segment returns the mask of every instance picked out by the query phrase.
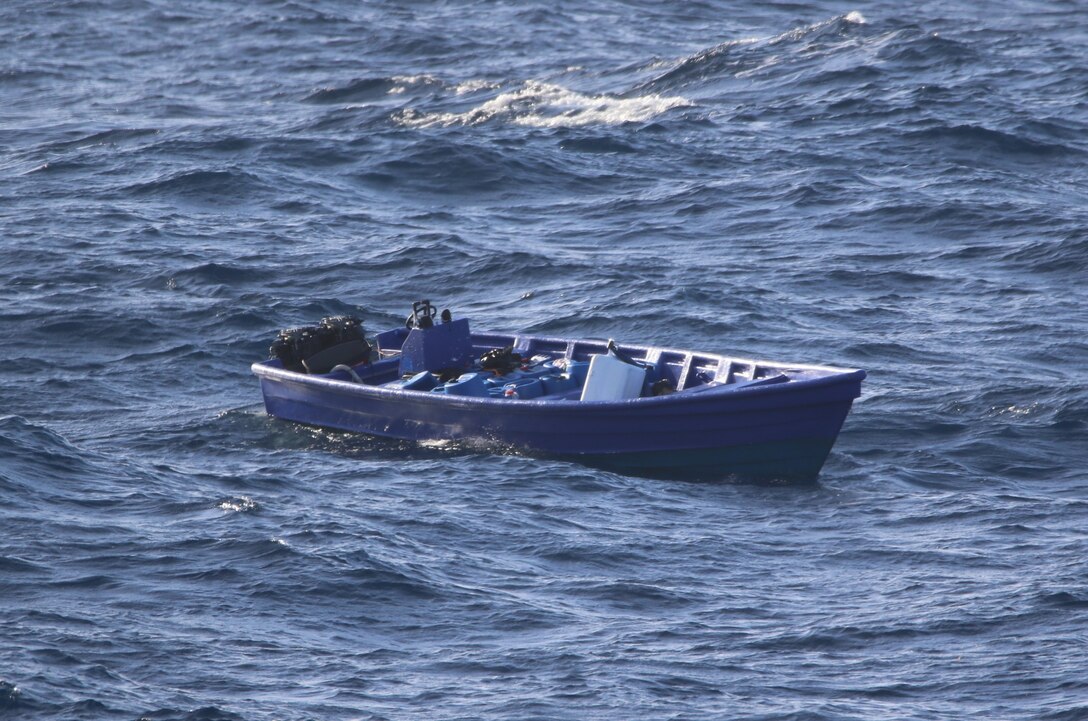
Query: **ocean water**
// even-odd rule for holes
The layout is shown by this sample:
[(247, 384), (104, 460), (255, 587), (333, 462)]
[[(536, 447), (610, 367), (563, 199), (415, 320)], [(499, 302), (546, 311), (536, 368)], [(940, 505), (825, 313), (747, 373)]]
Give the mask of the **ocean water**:
[[(658, 3), (646, 0), (176, 3), (163, 0), (13, 1), (0, 5), (0, 688), (0, 718), (176, 721), (340, 719), (792, 719), (1088, 719), (1088, 11), (1081, 1)], [(400, 324), (414, 300), (427, 297), (485, 329), (605, 337), (765, 358), (866, 368), (871, 375), (817, 484), (685, 483), (622, 476), (571, 464), (437, 444), (417, 446), (304, 428), (266, 418), (249, 364), (264, 357), (277, 329), (356, 312), (372, 331)]]

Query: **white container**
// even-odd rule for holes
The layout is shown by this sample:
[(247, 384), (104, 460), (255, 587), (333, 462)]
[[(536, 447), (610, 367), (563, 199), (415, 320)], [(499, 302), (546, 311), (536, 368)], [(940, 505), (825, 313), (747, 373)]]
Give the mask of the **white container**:
[(591, 357), (588, 373), (581, 395), (581, 401), (616, 401), (640, 397), (646, 374), (646, 369), (626, 363), (610, 355), (595, 355)]

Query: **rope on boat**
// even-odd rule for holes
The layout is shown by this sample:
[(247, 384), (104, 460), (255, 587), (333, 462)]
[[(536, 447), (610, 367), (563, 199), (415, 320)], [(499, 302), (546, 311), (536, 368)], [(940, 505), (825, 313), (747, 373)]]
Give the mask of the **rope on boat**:
[(353, 368), (347, 365), (343, 364), (338, 364), (331, 369), (330, 373), (341, 370), (345, 371), (349, 373), (354, 382), (358, 383), (362, 383), (362, 380), (359, 375), (355, 372)]

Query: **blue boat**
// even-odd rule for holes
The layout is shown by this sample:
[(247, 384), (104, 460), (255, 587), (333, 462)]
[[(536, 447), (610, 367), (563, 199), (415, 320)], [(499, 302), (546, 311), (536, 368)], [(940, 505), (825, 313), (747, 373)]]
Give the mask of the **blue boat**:
[(864, 370), (758, 361), (709, 353), (600, 341), (470, 331), (468, 319), (453, 320), (446, 310), (439, 321), (430, 302), (420, 301), (404, 325), (365, 340), (357, 318), (325, 318), (320, 326), (282, 331), (269, 360), (253, 363), (252, 370), (259, 377), (267, 415), (292, 422), (410, 441), (453, 440), (536, 456), (564, 458), (625, 473), (661, 477), (717, 479), (729, 477), (790, 480), (815, 480), (867, 375)]

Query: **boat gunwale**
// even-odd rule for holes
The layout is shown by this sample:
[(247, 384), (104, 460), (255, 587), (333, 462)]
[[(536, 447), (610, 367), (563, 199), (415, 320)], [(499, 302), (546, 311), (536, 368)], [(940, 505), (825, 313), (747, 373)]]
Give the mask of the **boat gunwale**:
[[(868, 376), (865, 370), (819, 365), (786, 363), (731, 357), (720, 354), (642, 345), (620, 344), (621, 350), (673, 354), (691, 358), (695, 361), (728, 362), (784, 371), (819, 372), (828, 374), (812, 378), (791, 379), (789, 383), (744, 385), (738, 388), (734, 383), (705, 384), (669, 394), (614, 401), (584, 401), (552, 399), (522, 399), (515, 402), (502, 398), (438, 394), (369, 384), (288, 370), (277, 366), (275, 359), (253, 362), (250, 370), (260, 378), (315, 387), (362, 396), (390, 399), (396, 398), (451, 407), (501, 407), (509, 412), (519, 408), (527, 410), (560, 409), (565, 411), (616, 408), (654, 408), (660, 406), (700, 402), (726, 394), (743, 397), (755, 394), (783, 394), (805, 389), (850, 382), (859, 383)], [(594, 339), (575, 339), (482, 332), (471, 335), (510, 339), (515, 346), (522, 340), (556, 344), (584, 343), (605, 345), (609, 341)]]

